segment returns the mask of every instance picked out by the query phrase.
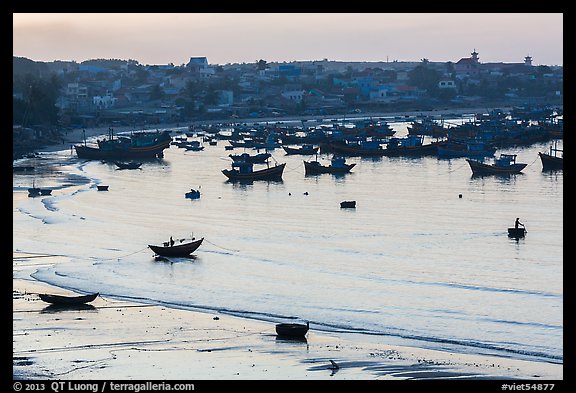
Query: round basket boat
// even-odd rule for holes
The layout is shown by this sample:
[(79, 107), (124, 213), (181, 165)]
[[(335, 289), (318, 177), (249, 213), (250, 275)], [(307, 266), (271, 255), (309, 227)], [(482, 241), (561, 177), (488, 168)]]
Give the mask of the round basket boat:
[(296, 337), (300, 338), (305, 336), (309, 329), (309, 321), (305, 324), (293, 323), (284, 323), (276, 324), (275, 328), (278, 336), (291, 337)]

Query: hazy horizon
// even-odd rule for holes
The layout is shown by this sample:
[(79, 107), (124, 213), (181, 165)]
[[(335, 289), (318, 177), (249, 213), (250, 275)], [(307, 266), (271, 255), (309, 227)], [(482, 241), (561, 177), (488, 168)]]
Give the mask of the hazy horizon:
[(563, 13), (295, 13), (144, 13), (140, 14), (120, 13), (13, 13), (13, 55), (37, 61), (82, 61), (101, 58), (108, 59), (136, 60), (141, 64), (186, 64), (191, 57), (206, 57), (210, 64), (253, 63), (261, 59), (271, 62), (310, 61), (327, 59), (332, 61), (355, 62), (420, 61), (425, 58), (433, 62), (456, 62), (476, 49), (481, 63), (499, 62), (508, 63), (521, 63), (526, 56), (531, 56), (535, 65), (563, 65)]

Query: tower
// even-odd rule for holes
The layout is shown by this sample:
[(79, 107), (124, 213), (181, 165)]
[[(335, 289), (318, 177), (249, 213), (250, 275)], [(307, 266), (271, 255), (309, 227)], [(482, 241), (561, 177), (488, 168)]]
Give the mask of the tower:
[(471, 54), (471, 59), (473, 63), (478, 64), (479, 62), (478, 54), (475, 49), (474, 50)]
[(528, 66), (532, 66), (532, 57), (530, 56), (526, 56), (524, 59), (524, 64)]

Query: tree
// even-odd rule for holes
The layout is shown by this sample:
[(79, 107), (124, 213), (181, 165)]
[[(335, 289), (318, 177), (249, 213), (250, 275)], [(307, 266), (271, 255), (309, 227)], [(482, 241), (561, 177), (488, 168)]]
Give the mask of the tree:
[(59, 91), (61, 83), (59, 79), (54, 74), (49, 78), (41, 78), (26, 74), (18, 83), (22, 88), (23, 99), (13, 99), (13, 123), (24, 125), (38, 125), (53, 126), (58, 124), (58, 109), (56, 106), (56, 102), (59, 95)]
[(258, 60), (256, 64), (257, 66), (257, 70), (260, 71), (264, 70), (269, 68), (269, 67), (266, 61), (261, 59), (259, 60)]

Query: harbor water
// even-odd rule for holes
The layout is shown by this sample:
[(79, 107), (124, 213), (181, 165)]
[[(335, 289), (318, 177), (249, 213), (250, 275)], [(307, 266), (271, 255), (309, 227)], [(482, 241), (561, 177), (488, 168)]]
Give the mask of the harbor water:
[[(282, 181), (255, 181), (250, 184), (230, 183), (221, 171), (231, 167), (230, 153), (238, 154), (244, 149), (225, 150), (226, 140), (212, 147), (205, 142), (203, 151), (190, 151), (172, 146), (164, 151), (164, 158), (145, 161), (139, 170), (120, 170), (111, 162), (79, 160), (70, 149), (42, 154), (43, 169), (13, 175), (13, 253), (45, 258), (14, 258), (13, 277), (47, 282), (80, 293), (99, 292), (104, 296), (178, 308), (228, 314), (273, 322), (309, 321), (312, 330), (361, 334), (378, 343), (411, 345), (443, 350), (563, 363), (563, 171), (543, 171), (538, 152), (548, 150), (552, 141), (498, 150), (496, 154), (511, 153), (528, 166), (519, 175), (473, 177), (465, 158), (409, 157), (348, 158), (347, 163), (357, 163), (350, 174), (305, 176), (303, 162), (315, 156), (286, 155), (282, 149), (273, 149), (271, 162), (287, 163)], [(193, 237), (206, 239), (192, 258), (155, 259), (148, 245), (166, 242), (171, 236), (176, 240)], [(506, 233), (518, 216), (527, 228), (526, 238), (510, 239)], [(27, 197), (27, 189), (33, 184), (54, 189), (50, 196)], [(399, 136), (405, 135), (407, 123), (390, 123)], [(340, 201), (356, 200), (355, 209), (340, 209)], [(184, 198), (189, 189), (200, 189), (200, 199)], [(330, 155), (320, 154), (318, 160), (328, 165)], [(109, 185), (108, 191), (98, 191), (97, 185)]]

